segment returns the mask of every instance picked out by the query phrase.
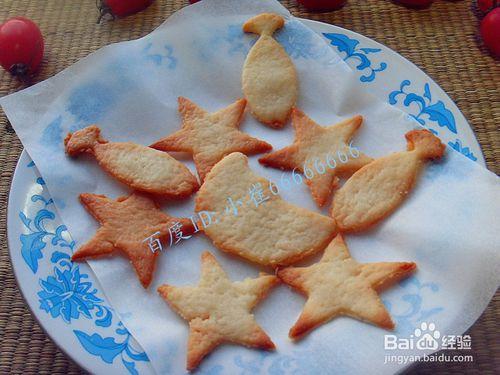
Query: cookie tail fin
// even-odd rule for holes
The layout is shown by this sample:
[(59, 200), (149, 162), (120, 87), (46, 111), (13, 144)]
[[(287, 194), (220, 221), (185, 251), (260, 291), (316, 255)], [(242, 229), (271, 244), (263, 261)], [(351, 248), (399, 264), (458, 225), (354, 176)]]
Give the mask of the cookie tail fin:
[(74, 133), (68, 133), (64, 141), (65, 149), (68, 155), (75, 156), (83, 152), (91, 152), (96, 144), (101, 143), (106, 143), (107, 141), (103, 139), (100, 135), (100, 129), (96, 125), (92, 125), (80, 130), (79, 130)]
[(266, 35), (270, 36), (277, 30), (283, 27), (284, 23), (284, 18), (276, 14), (268, 13), (263, 13), (252, 18), (245, 22), (243, 26), (243, 32), (249, 32), (261, 35)]
[(408, 151), (416, 150), (422, 159), (436, 159), (442, 157), (446, 146), (433, 134), (428, 130), (423, 129), (421, 130), (413, 130), (405, 134), (408, 143), (407, 147)]

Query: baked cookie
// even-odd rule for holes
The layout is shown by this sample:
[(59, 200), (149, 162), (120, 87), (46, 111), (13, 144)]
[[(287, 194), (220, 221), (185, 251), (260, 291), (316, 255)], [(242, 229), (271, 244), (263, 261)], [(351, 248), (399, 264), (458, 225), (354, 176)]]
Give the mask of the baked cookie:
[(169, 239), (171, 234), (170, 228), (178, 222), (182, 225), (183, 235), (187, 236), (193, 233), (195, 229), (190, 219), (172, 217), (162, 212), (157, 206), (154, 201), (147, 197), (136, 192), (126, 197), (121, 197), (114, 201), (105, 196), (85, 193), (80, 195), (80, 201), (91, 215), (101, 224), (93, 238), (79, 248), (72, 256), (73, 261), (97, 257), (110, 254), (116, 250), (122, 251), (130, 260), (142, 285), (147, 288), (151, 281), (158, 252), (152, 250), (148, 245), (148, 238), (154, 236), (160, 240)]
[(357, 116), (328, 127), (323, 127), (316, 123), (301, 111), (295, 108), (292, 112), (292, 121), (295, 131), (295, 139), (293, 144), (282, 149), (268, 154), (260, 158), (259, 162), (264, 165), (282, 169), (296, 170), (302, 173), (307, 168), (308, 172), (305, 177), (305, 181), (311, 191), (314, 201), (321, 207), (325, 205), (338, 181), (338, 176), (350, 175), (360, 168), (374, 160), (355, 149), (349, 147), (349, 143), (362, 122), (362, 116)]
[(427, 130), (412, 130), (405, 135), (408, 143), (407, 151), (395, 153), (378, 159), (360, 169), (336, 192), (333, 201), (331, 214), (335, 219), (340, 231), (345, 232), (364, 230), (391, 214), (403, 201), (413, 187), (420, 171), (428, 159), (434, 159), (442, 157), (445, 147), (436, 136)]
[(285, 21), (283, 17), (275, 14), (264, 13), (249, 19), (243, 26), (243, 31), (259, 34), (259, 38), (247, 55), (242, 72), (242, 84), (245, 97), (248, 101), (252, 115), (261, 122), (274, 128), (282, 128), (287, 120), (291, 110), (297, 100), (298, 90), (298, 83), (296, 71), (292, 61), (284, 49), (272, 36), (275, 31), (283, 27)]
[(268, 151), (273, 148), (270, 144), (252, 137), (238, 130), (246, 104), (244, 99), (239, 100), (229, 106), (214, 113), (209, 113), (184, 97), (178, 97), (179, 111), (182, 117), (182, 129), (173, 134), (158, 141), (150, 146), (156, 149), (164, 151), (175, 151), (188, 152), (192, 154), (200, 178), (203, 182), (206, 175), (215, 164), (225, 156), (233, 152), (238, 151), (249, 155)]
[(298, 320), (289, 332), (289, 337), (295, 339), (300, 338), (309, 331), (334, 318), (343, 315), (371, 323), (386, 329), (392, 329), (394, 325), (388, 312), (379, 298), (378, 293), (393, 284), (411, 274), (416, 268), (416, 264), (412, 262), (388, 262), (360, 264), (351, 258), (347, 247), (341, 235), (338, 235), (327, 247), (321, 261), (308, 267), (290, 267), (279, 270), (278, 275), (284, 283), (288, 284), (299, 291), (307, 295), (307, 301)]
[(231, 282), (224, 271), (210, 252), (204, 252), (201, 257), (201, 278), (197, 286), (176, 287), (164, 284), (157, 289), (160, 294), (178, 314), (188, 321), (190, 329), (189, 333), (187, 359), (187, 370), (194, 370), (205, 356), (223, 342), (228, 342), (261, 349), (272, 350), (275, 346), (269, 337), (256, 322), (251, 310), (264, 298), (272, 287), (279, 283), (279, 279), (275, 276), (262, 274), (256, 279), (248, 279), (238, 282)]
[(249, 167), (247, 157), (240, 153), (232, 153), (217, 163), (207, 176), (195, 199), (195, 211), (214, 212), (211, 224), (202, 229), (220, 250), (237, 255), (256, 263), (269, 266), (288, 265), (324, 249), (336, 234), (335, 221), (328, 217), (288, 203), (280, 198), (271, 182), (253, 173)]
[(64, 141), (66, 151), (68, 155), (75, 156), (83, 152), (90, 153), (95, 157), (102, 168), (121, 182), (136, 190), (164, 196), (168, 198), (183, 198), (189, 196), (200, 187), (196, 178), (185, 165), (166, 153), (161, 152), (145, 146), (129, 142), (121, 143), (109, 143), (101, 137), (99, 128), (95, 124), (73, 133), (69, 133)]

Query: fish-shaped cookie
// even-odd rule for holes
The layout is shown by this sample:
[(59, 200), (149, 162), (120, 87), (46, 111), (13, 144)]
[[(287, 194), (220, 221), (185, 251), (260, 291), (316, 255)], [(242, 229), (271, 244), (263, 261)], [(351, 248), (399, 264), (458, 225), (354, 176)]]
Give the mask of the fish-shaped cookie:
[(335, 219), (340, 231), (344, 232), (359, 231), (366, 229), (392, 213), (403, 201), (413, 187), (420, 172), (427, 160), (440, 158), (444, 153), (445, 147), (436, 136), (429, 131), (424, 129), (411, 131), (405, 134), (407, 142), (407, 151), (395, 153), (378, 159), (366, 165), (353, 174), (349, 180), (334, 195), (331, 214)]
[(251, 18), (243, 24), (243, 31), (261, 35), (247, 55), (242, 72), (242, 83), (244, 95), (248, 102), (251, 114), (261, 122), (273, 128), (280, 128), (284, 126), (297, 99), (298, 91), (298, 82), (296, 70), (290, 58), (284, 49), (272, 36), (275, 31), (283, 27), (285, 22), (283, 17), (275, 14), (264, 13)]
[(199, 188), (198, 181), (186, 166), (168, 154), (145, 146), (129, 142), (108, 142), (101, 137), (99, 128), (94, 124), (73, 133), (69, 133), (64, 141), (66, 151), (68, 155), (75, 156), (83, 152), (92, 154), (104, 170), (121, 182), (136, 190), (159, 195), (169, 198), (183, 198), (189, 196)]
[(232, 153), (215, 165), (207, 176), (195, 199), (195, 210), (199, 213), (203, 211), (212, 213), (211, 223), (202, 229), (219, 249), (242, 257), (258, 264), (271, 266), (288, 265), (324, 249), (336, 233), (334, 219), (288, 203), (280, 197), (276, 185), (253, 172), (248, 165), (248, 158), (240, 153)]

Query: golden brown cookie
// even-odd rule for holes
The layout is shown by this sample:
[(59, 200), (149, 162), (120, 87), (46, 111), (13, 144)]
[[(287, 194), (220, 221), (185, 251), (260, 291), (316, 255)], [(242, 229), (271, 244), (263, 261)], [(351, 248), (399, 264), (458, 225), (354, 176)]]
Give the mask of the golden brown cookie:
[(403, 201), (413, 187), (420, 171), (424, 167), (426, 160), (439, 158), (443, 155), (445, 147), (436, 136), (427, 130), (412, 130), (405, 135), (408, 143), (407, 151), (395, 153), (378, 159), (360, 169), (336, 192), (333, 201), (331, 214), (335, 219), (340, 231), (345, 232), (364, 230), (391, 214)]
[(220, 250), (240, 256), (258, 264), (274, 266), (290, 264), (324, 249), (336, 233), (334, 221), (330, 218), (286, 202), (277, 194), (275, 185), (271, 185), (269, 181), (253, 173), (249, 167), (247, 157), (240, 153), (232, 153), (216, 164), (206, 178), (196, 197), (195, 210), (213, 212), (212, 223), (202, 229)]
[(242, 84), (245, 97), (248, 101), (252, 115), (261, 122), (275, 128), (282, 128), (287, 120), (291, 110), (297, 100), (298, 90), (298, 80), (294, 65), (284, 49), (272, 36), (275, 31), (283, 27), (285, 18), (275, 14), (264, 13), (249, 19), (243, 26), (243, 31), (259, 34), (259, 38), (247, 55), (242, 72)]
[(178, 314), (188, 321), (190, 329), (188, 342), (187, 365), (187, 370), (193, 370), (197, 367), (204, 357), (222, 343), (228, 342), (261, 349), (272, 350), (275, 346), (269, 337), (256, 322), (251, 311), (267, 294), (272, 287), (279, 283), (279, 279), (275, 276), (262, 274), (256, 279), (248, 279), (238, 282), (231, 282), (224, 271), (210, 252), (204, 252), (201, 257), (201, 277), (198, 286), (176, 287), (164, 284), (157, 289), (160, 294)]
[(295, 108), (292, 112), (292, 121), (295, 131), (295, 139), (293, 144), (282, 149), (265, 155), (259, 159), (259, 163), (277, 168), (291, 170), (296, 170), (302, 174), (306, 168), (305, 181), (309, 188), (316, 203), (321, 207), (326, 204), (334, 188), (337, 184), (339, 175), (344, 176), (350, 175), (363, 166), (371, 162), (371, 158), (350, 147), (349, 143), (362, 122), (362, 116), (357, 116), (328, 127), (323, 127), (316, 123), (301, 111)]
[(114, 201), (105, 196), (85, 193), (80, 195), (80, 201), (91, 215), (101, 224), (93, 238), (79, 248), (72, 256), (73, 261), (97, 257), (110, 254), (116, 250), (122, 251), (129, 259), (137, 274), (142, 285), (147, 288), (151, 282), (158, 253), (149, 247), (147, 239), (151, 236), (163, 240), (170, 238), (170, 228), (178, 222), (182, 225), (183, 235), (188, 236), (194, 232), (194, 227), (190, 219), (172, 217), (162, 212), (157, 206), (154, 201), (147, 197), (136, 192), (126, 197), (121, 197)]
[(100, 130), (97, 126), (93, 125), (68, 134), (64, 142), (67, 154), (73, 157), (83, 152), (93, 154), (101, 167), (118, 180), (136, 190), (164, 196), (170, 198), (183, 198), (189, 196), (198, 189), (199, 185), (197, 180), (185, 165), (169, 155), (151, 148), (130, 142), (120, 143), (115, 142), (109, 143), (101, 137)]
[(289, 337), (295, 339), (300, 338), (314, 328), (338, 316), (346, 315), (388, 329), (392, 329), (394, 325), (388, 312), (379, 298), (378, 293), (393, 284), (411, 274), (416, 268), (416, 264), (412, 262), (388, 262), (360, 264), (351, 258), (347, 247), (341, 235), (338, 235), (326, 249), (321, 261), (308, 267), (290, 267), (279, 270), (278, 275), (284, 283), (288, 284), (307, 296), (307, 301), (299, 318), (289, 332)]
[(179, 111), (182, 117), (182, 129), (173, 134), (158, 141), (150, 146), (156, 149), (166, 151), (175, 151), (188, 152), (192, 154), (200, 178), (203, 182), (206, 175), (215, 164), (225, 156), (233, 152), (238, 151), (249, 155), (268, 151), (273, 148), (270, 144), (252, 137), (238, 130), (246, 104), (244, 99), (239, 100), (229, 106), (214, 113), (209, 113), (184, 97), (179, 97)]

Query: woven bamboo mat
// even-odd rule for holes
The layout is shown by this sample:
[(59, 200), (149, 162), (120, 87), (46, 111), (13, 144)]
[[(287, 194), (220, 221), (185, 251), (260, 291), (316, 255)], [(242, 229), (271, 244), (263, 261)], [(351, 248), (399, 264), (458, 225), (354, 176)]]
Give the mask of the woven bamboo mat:
[[(334, 24), (355, 31), (380, 42), (393, 49), (423, 69), (451, 96), (473, 127), (483, 151), (489, 169), (500, 174), (500, 94), (500, 63), (486, 54), (477, 37), (478, 18), (470, 0), (456, 2), (439, 0), (428, 10), (414, 11), (395, 5), (387, 0), (351, 0), (342, 10), (330, 13), (308, 13), (293, 0), (281, 1), (294, 15)], [(44, 61), (36, 81), (46, 79), (90, 53), (107, 44), (140, 37), (150, 32), (171, 14), (185, 5), (186, 1), (172, 0), (158, 0), (144, 12), (119, 21), (96, 24), (97, 12), (94, 1), (32, 0), (0, 0), (0, 21), (16, 15), (27, 16), (38, 23), (45, 37), (46, 49)], [(6, 243), (6, 208), (11, 180), (22, 146), (10, 127), (4, 114), (0, 112), (0, 356), (0, 373), (81, 373), (80, 369), (52, 343), (31, 315), (19, 292), (12, 271)], [(500, 293), (497, 294), (484, 314), (469, 331), (472, 338), (473, 363), (433, 364), (422, 364), (411, 369), (410, 373), (495, 373), (500, 367)], [(0, 96), (19, 90), (22, 86), (2, 70), (0, 76)]]

